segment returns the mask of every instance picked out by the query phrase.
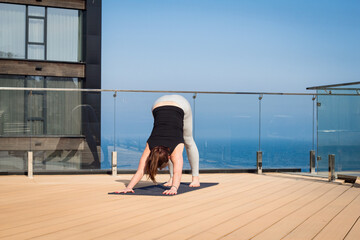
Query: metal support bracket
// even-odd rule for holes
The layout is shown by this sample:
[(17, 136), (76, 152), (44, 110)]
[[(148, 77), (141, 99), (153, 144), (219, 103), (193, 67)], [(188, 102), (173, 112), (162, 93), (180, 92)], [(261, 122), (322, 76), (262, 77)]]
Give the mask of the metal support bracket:
[(311, 150), (310, 153), (310, 172), (311, 174), (315, 174), (315, 164), (316, 166), (315, 161), (316, 163), (315, 156), (315, 150)]
[(331, 182), (335, 180), (335, 154), (330, 154), (329, 156), (328, 154), (329, 168), (329, 174), (328, 178), (329, 182)]
[(257, 151), (257, 165), (256, 163), (257, 168), (257, 172), (258, 174), (262, 174), (262, 151)]

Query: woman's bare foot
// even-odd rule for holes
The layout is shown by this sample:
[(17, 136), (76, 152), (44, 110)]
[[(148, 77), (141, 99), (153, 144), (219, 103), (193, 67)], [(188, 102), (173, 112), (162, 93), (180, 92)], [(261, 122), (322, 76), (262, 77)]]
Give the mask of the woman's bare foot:
[(194, 176), (192, 177), (192, 181), (189, 186), (190, 187), (200, 187), (200, 185), (199, 176)]
[(172, 186), (172, 179), (170, 176), (170, 180), (169, 178), (168, 182), (165, 183), (164, 186)]

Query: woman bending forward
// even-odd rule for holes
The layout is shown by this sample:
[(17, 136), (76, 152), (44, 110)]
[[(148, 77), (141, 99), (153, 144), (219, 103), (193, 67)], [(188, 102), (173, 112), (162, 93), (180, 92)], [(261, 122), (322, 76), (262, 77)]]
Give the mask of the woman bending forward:
[(147, 142), (146, 147), (141, 157), (137, 171), (126, 188), (119, 192), (125, 193), (130, 192), (134, 192), (133, 188), (142, 178), (146, 173), (152, 181), (156, 183), (155, 179), (158, 169), (165, 168), (168, 164), (170, 173), (170, 180), (164, 185), (172, 188), (163, 192), (163, 194), (172, 195), (176, 194), (181, 181), (183, 162), (183, 151), (185, 146), (192, 171), (192, 180), (190, 187), (200, 187), (199, 176), (199, 153), (192, 135), (192, 112), (189, 102), (183, 97), (179, 95), (166, 95), (157, 99), (152, 107), (152, 111), (154, 119), (154, 125), (150, 136)]

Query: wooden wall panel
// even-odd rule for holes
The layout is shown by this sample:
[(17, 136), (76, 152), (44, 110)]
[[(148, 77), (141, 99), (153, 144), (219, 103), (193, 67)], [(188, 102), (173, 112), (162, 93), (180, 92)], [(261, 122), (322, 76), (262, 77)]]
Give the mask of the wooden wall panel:
[(36, 151), (43, 151), (50, 150), (48, 151), (57, 150), (84, 150), (85, 140), (84, 138), (72, 138), (60, 137), (62, 138), (56, 137), (49, 138), (43, 137), (35, 137), (31, 138), (25, 137), (0, 137), (0, 151), (30, 151), (30, 142), (31, 144), (31, 150)]
[(86, 1), (84, 0), (43, 0), (39, 1), (35, 0), (0, 0), (0, 2), (7, 3), (23, 4), (30, 5), (44, 6), (53, 7), (65, 8), (76, 9), (85, 10), (86, 6)]
[(0, 59), (0, 74), (19, 75), (42, 76), (65, 77), (72, 77), (85, 78), (85, 64), (79, 63), (62, 63), (39, 61), (12, 60), (10, 59)]

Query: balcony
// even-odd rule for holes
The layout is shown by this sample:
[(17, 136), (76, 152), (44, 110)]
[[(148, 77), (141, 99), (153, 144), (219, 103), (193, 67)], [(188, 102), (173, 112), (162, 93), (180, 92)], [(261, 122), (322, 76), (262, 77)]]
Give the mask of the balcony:
[[(2, 175), (23, 174), (30, 176), (2, 176), (0, 185), (3, 218), (0, 233), (1, 239), (228, 239), (357, 239), (360, 233), (359, 215), (360, 195), (359, 180), (355, 177), (360, 168), (357, 162), (359, 145), (357, 141), (359, 113), (359, 96), (356, 89), (340, 90), (317, 89), (315, 93), (290, 93), (184, 92), (31, 88), (1, 87), (0, 92), (0, 171)], [(107, 195), (125, 187), (129, 182), (136, 167), (152, 127), (151, 105), (160, 95), (178, 93), (186, 97), (192, 105), (195, 140), (200, 152), (201, 183), (216, 182), (218, 185), (173, 196), (137, 196)], [(90, 98), (98, 99), (101, 104), (101, 114), (85, 102)], [(185, 153), (183, 182), (189, 182), (191, 178)], [(327, 157), (335, 155), (334, 173), (329, 175)], [(157, 182), (165, 182), (168, 176), (163, 172), (157, 176)], [(153, 185), (145, 177), (136, 187)], [(338, 131), (339, 127), (347, 126), (347, 131)]]
[[(33, 170), (35, 174), (60, 173), (108, 173), (112, 171), (112, 151), (117, 153), (116, 165), (119, 172), (133, 172), (137, 167), (138, 162), (150, 133), (153, 121), (151, 111), (152, 102), (163, 94), (182, 94), (192, 104), (193, 118), (193, 133), (200, 152), (200, 167), (202, 172), (258, 172), (258, 152), (262, 153), (262, 169), (266, 172), (310, 172), (310, 156), (313, 156), (312, 174), (328, 177), (328, 156), (335, 154), (335, 175), (356, 177), (360, 168), (357, 159), (360, 155), (358, 121), (360, 117), (358, 106), (359, 97), (357, 85), (353, 84), (351, 88), (347, 86), (316, 88), (317, 92), (308, 93), (222, 92), (163, 91), (74, 89), (64, 88), (41, 88), (1, 87), (0, 92), (1, 104), (0, 115), (0, 170), (2, 174), (26, 173), (28, 169), (27, 152), (33, 152)], [(97, 112), (92, 105), (86, 104), (89, 99), (101, 106), (101, 113)], [(190, 168), (184, 153), (185, 172)], [(35, 79), (34, 86), (38, 86)]]

